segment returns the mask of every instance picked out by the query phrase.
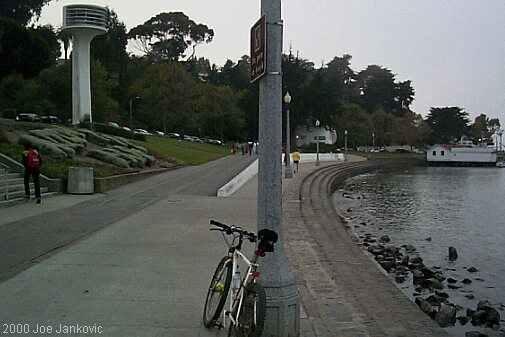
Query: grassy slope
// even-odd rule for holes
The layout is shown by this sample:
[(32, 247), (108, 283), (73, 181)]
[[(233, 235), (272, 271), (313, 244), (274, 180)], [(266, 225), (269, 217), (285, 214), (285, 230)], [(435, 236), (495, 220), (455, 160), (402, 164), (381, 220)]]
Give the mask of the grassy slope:
[[(167, 167), (175, 165), (198, 165), (228, 155), (229, 151), (228, 147), (208, 144), (196, 143), (188, 141), (181, 141), (162, 137), (148, 136), (146, 142), (128, 140), (131, 142), (144, 147), (148, 149), (151, 154), (157, 157), (158, 167)], [(43, 165), (41, 168), (41, 173), (51, 178), (65, 179), (68, 174), (68, 168), (74, 166), (84, 166), (93, 167), (95, 177), (101, 177), (124, 173), (139, 171), (139, 168), (131, 169), (120, 169), (85, 156), (77, 157), (73, 159), (55, 160), (45, 156), (43, 159)], [(28, 132), (29, 129), (36, 128), (36, 124), (29, 125), (19, 123), (19, 124), (0, 125), (0, 153), (8, 156), (17, 161), (21, 159), (21, 153), (23, 149), (20, 145), (16, 143), (20, 134)], [(152, 169), (147, 166), (147, 170)]]

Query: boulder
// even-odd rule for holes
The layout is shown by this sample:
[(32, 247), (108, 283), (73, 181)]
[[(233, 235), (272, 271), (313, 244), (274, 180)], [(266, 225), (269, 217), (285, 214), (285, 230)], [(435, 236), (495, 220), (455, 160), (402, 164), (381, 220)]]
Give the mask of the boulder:
[(457, 312), (456, 308), (450, 305), (444, 304), (442, 303), (439, 310), (435, 316), (435, 320), (441, 327), (445, 327), (452, 326), (455, 324), (456, 320), (456, 312)]
[(456, 248), (451, 246), (450, 248), (449, 246), (449, 261), (454, 261), (458, 258), (458, 254)]
[(415, 300), (415, 302), (422, 311), (432, 318), (434, 318), (436, 314), (437, 313), (435, 308), (425, 299), (421, 297), (416, 297)]

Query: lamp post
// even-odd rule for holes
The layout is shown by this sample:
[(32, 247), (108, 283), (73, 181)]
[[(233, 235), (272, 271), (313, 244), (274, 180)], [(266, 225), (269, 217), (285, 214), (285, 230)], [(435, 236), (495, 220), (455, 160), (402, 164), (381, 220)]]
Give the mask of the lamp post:
[(344, 160), (347, 161), (347, 144), (348, 130), (346, 130), (344, 131), (345, 139), (344, 154)]
[(284, 101), (286, 105), (286, 151), (285, 155), (287, 156), (286, 159), (285, 174), (285, 178), (291, 178), (293, 177), (293, 173), (292, 168), (290, 162), (291, 162), (291, 158), (290, 151), (291, 153), (290, 144), (291, 140), (290, 131), (290, 112), (289, 105), (291, 101), (291, 97), (288, 91), (284, 97)]
[(134, 99), (141, 99), (139, 98), (141, 97), (137, 96), (135, 97), (131, 99), (130, 98), (129, 105), (129, 113), (130, 111), (129, 120), (129, 124), (130, 130), (133, 130), (132, 125), (132, 104)]
[(267, 299), (266, 306), (267, 311), (265, 321), (264, 331), (267, 331), (269, 336), (300, 336), (300, 304), (296, 287), (294, 274), (284, 251), (282, 197), (282, 161), (278, 159), (282, 151), (282, 106), (283, 102), (282, 81), (282, 41), (283, 23), (281, 17), (281, 0), (261, 0), (261, 15), (265, 17), (266, 34), (265, 73), (259, 80), (259, 137), (260, 143), (258, 168), (257, 226), (257, 230), (268, 229), (276, 231), (279, 236), (275, 250), (275, 254), (269, 254), (262, 258), (262, 285), (265, 290)]
[(316, 166), (320, 166), (319, 155), (319, 131), (320, 121), (318, 120), (316, 120), (315, 125), (317, 129), (316, 138), (317, 138), (316, 145)]
[(372, 151), (370, 152), (375, 153), (375, 133), (372, 133)]

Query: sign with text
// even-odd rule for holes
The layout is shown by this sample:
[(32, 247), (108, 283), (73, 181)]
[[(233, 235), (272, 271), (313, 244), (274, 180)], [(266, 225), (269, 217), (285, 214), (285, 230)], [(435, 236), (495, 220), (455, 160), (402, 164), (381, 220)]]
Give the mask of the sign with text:
[(261, 77), (265, 74), (266, 68), (266, 21), (265, 16), (263, 16), (252, 26), (250, 36), (250, 54), (251, 58), (250, 73), (250, 81), (253, 82)]

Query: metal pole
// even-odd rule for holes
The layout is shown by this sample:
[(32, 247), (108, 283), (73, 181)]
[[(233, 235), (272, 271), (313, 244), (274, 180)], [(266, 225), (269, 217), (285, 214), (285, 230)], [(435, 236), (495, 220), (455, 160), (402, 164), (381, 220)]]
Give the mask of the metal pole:
[(133, 99), (130, 99), (129, 104), (129, 110), (130, 114), (129, 123), (130, 130), (134, 130), (132, 128), (132, 103)]
[(291, 161), (291, 157), (290, 152), (291, 154), (290, 143), (291, 139), (290, 134), (290, 111), (289, 107), (291, 99), (291, 97), (288, 92), (287, 92), (284, 98), (284, 100), (286, 104), (286, 137), (286, 157), (285, 178), (292, 178), (293, 176), (293, 171), (290, 163)]
[(315, 124), (317, 128), (316, 135), (317, 140), (316, 143), (316, 166), (320, 166), (319, 155), (319, 128), (320, 124), (319, 120), (316, 120), (316, 124)]
[(282, 222), (282, 89), (282, 37), (281, 0), (261, 0), (261, 13), (266, 17), (266, 73), (259, 81), (259, 143), (258, 184), (258, 203), (257, 224), (258, 230), (265, 228), (276, 231), (280, 237), (276, 244), (275, 253), (269, 254), (261, 261), (262, 283), (266, 291), (267, 299), (267, 312), (264, 331), (264, 336), (299, 336), (300, 324), (300, 307), (293, 274), (284, 251), (284, 244)]
[(346, 162), (347, 160), (347, 141), (348, 131), (346, 130), (344, 131), (345, 139), (345, 144), (344, 148), (345, 158), (344, 158)]

